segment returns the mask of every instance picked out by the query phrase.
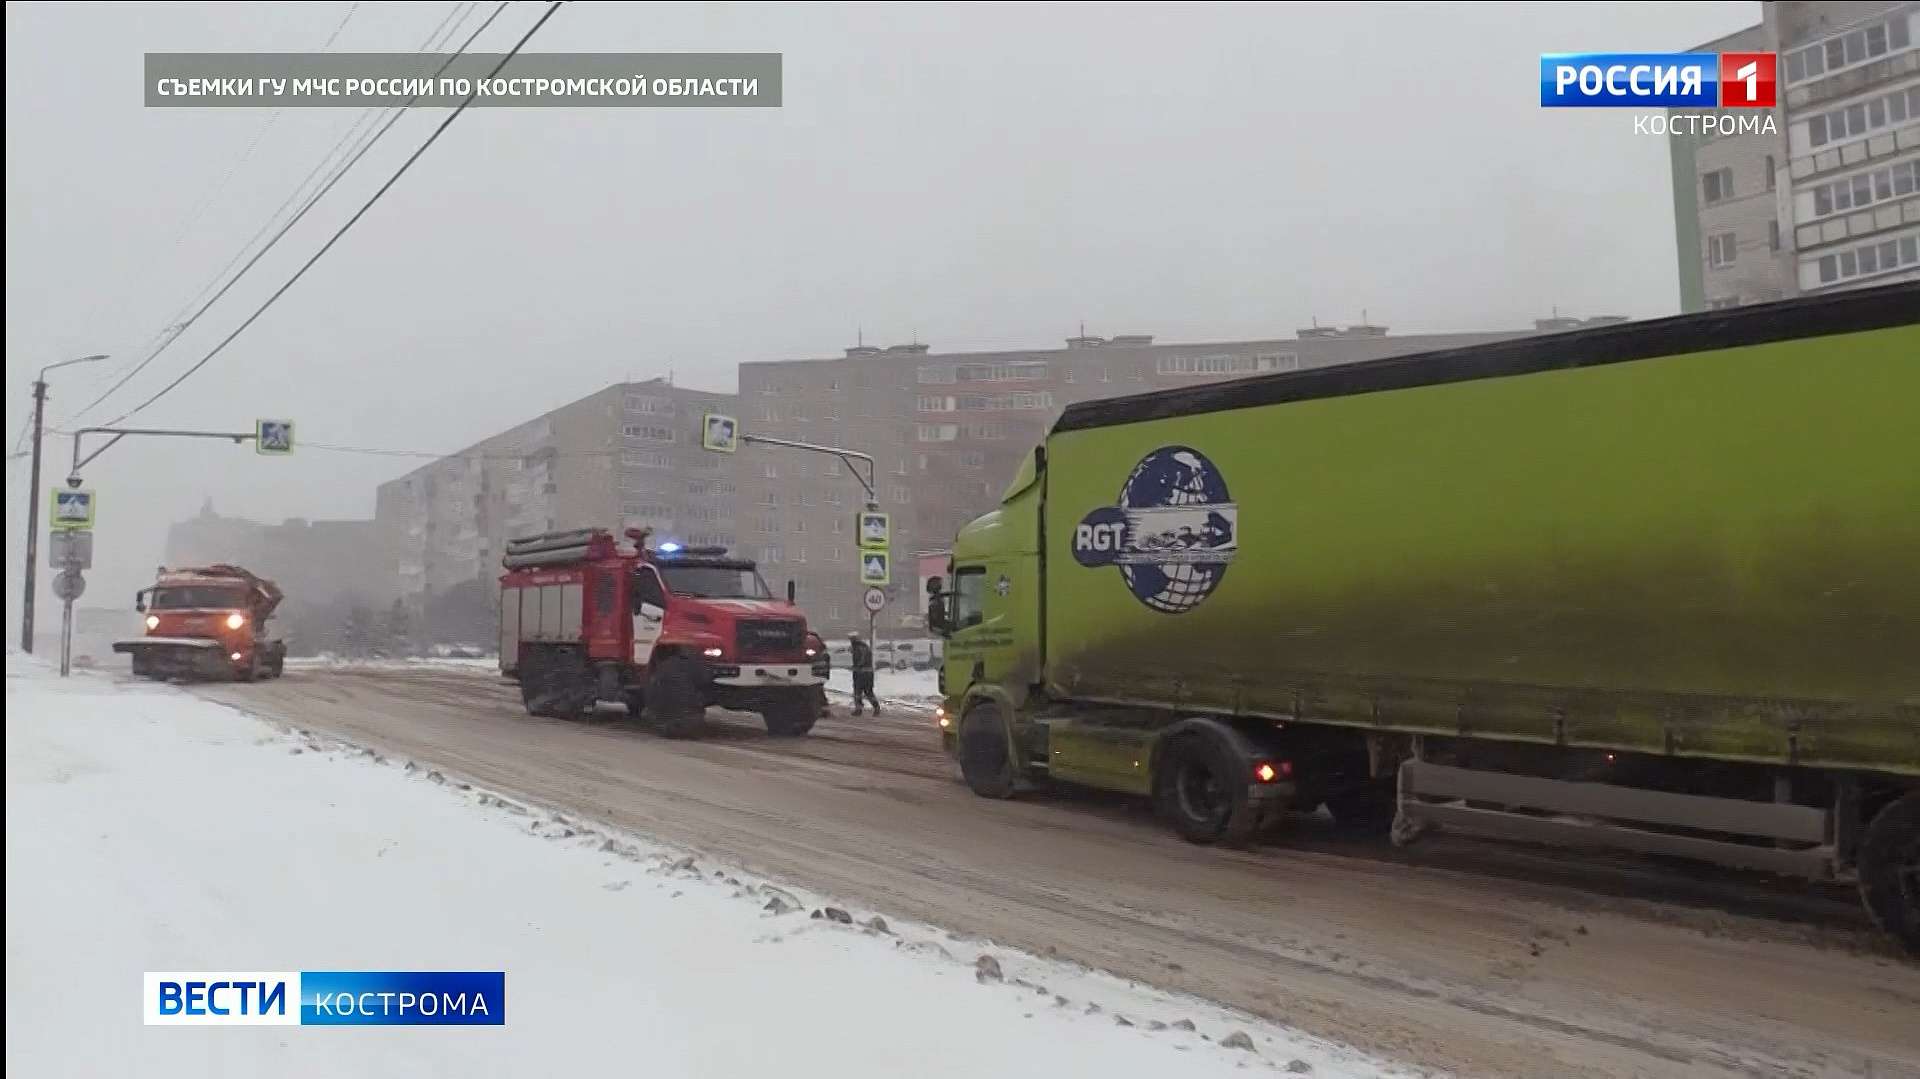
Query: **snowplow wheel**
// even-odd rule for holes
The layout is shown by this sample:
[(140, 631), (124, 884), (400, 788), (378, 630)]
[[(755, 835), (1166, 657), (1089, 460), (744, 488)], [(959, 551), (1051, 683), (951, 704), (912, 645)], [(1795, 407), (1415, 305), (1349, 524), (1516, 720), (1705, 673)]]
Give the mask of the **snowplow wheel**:
[(1862, 898), (1873, 920), (1911, 954), (1920, 955), (1920, 790), (1898, 798), (1884, 807), (1873, 819), (1862, 838), (1858, 854), (1858, 868)]
[(999, 708), (991, 702), (982, 702), (967, 710), (961, 721), (959, 732), (959, 755), (963, 778), (974, 793), (982, 797), (998, 799), (1010, 798), (1015, 792), (1013, 767), (1008, 748), (1006, 726)]
[(1157, 810), (1185, 840), (1202, 844), (1239, 844), (1253, 833), (1258, 817), (1250, 803), (1247, 787), (1251, 778), (1242, 774), (1239, 754), (1216, 737), (1196, 732), (1176, 736), (1162, 751), (1154, 777), (1154, 801)]
[(806, 735), (813, 727), (818, 717), (818, 702), (810, 691), (805, 696), (795, 695), (772, 704), (761, 713), (769, 734), (776, 737), (796, 737)]
[(693, 660), (681, 655), (671, 655), (655, 665), (646, 690), (646, 716), (664, 737), (677, 739), (698, 737), (704, 732), (705, 707), (700, 684), (700, 670)]

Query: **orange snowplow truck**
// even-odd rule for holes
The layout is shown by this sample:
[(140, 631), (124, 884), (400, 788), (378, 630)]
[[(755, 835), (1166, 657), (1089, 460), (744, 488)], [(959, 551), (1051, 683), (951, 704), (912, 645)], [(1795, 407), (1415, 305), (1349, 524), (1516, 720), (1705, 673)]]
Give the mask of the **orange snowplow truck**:
[(284, 597), (276, 584), (235, 565), (217, 564), (204, 567), (169, 569), (161, 567), (155, 585), (136, 594), (136, 609), (144, 614), (145, 637), (115, 643), (114, 651), (131, 655), (134, 676), (151, 678), (185, 677), (249, 681), (282, 674), (286, 644), (268, 636), (268, 619)]

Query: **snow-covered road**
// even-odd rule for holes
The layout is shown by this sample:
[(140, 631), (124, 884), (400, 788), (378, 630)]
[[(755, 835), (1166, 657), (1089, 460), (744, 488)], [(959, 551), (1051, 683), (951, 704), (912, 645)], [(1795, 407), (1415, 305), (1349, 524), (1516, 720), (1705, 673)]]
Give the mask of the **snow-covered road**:
[[(1254, 1070), (1331, 1075), (1384, 1074), (1377, 1060), (1212, 1006), (902, 921), (871, 929), (872, 911), (851, 909), (852, 925), (809, 915), (832, 901), (764, 882), (700, 856), (500, 798), (407, 762), (289, 732), (177, 690), (82, 674), (62, 682), (38, 661), (12, 654), (7, 663), (7, 1063), (9, 1075), (547, 1075), (573, 1071), (671, 1076), (1222, 1075)], [(506, 970), (509, 1006), (504, 1028), (172, 1029), (140, 1024), (143, 970)]]

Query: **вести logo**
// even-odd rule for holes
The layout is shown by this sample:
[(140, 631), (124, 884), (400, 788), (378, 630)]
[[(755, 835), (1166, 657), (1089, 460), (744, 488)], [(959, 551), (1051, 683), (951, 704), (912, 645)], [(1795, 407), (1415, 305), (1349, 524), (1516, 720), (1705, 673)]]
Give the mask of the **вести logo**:
[(1116, 564), (1134, 597), (1154, 611), (1177, 614), (1193, 610), (1218, 587), (1237, 549), (1237, 506), (1231, 501), (1222, 472), (1202, 453), (1184, 445), (1156, 448), (1139, 462), (1122, 485), (1116, 505), (1097, 508), (1086, 514), (1075, 530), (1071, 546), (1077, 562), (1089, 568)]

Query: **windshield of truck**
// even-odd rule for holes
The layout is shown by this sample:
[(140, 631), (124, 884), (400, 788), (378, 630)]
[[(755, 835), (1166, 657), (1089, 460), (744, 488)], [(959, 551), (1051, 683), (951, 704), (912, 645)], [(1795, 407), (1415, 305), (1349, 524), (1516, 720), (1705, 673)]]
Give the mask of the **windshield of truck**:
[(984, 598), (986, 590), (986, 577), (984, 568), (960, 569), (954, 576), (954, 589), (951, 597), (950, 624), (957, 629), (979, 624), (984, 619)]
[(203, 609), (222, 609), (243, 608), (247, 605), (245, 589), (216, 586), (177, 586), (153, 590), (150, 596), (149, 607), (156, 610)]
[(734, 599), (771, 599), (772, 594), (757, 572), (751, 569), (703, 566), (678, 566), (662, 568), (662, 574), (669, 589), (673, 594), (705, 598)]

